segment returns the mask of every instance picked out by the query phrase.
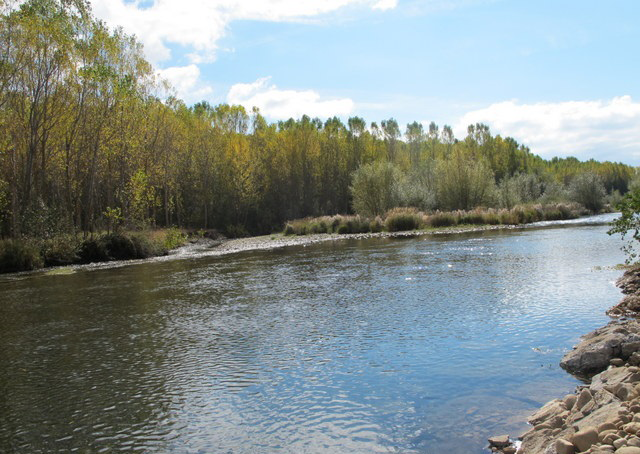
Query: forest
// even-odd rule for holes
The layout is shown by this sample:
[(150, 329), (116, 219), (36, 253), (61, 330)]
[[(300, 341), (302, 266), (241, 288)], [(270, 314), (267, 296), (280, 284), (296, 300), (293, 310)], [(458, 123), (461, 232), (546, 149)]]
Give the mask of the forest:
[(18, 5), (2, 1), (0, 28), (0, 236), (4, 238), (50, 238), (60, 234), (88, 235), (120, 228), (135, 230), (174, 226), (193, 229), (215, 229), (232, 237), (282, 230), (286, 221), (305, 217), (339, 214), (379, 215), (399, 205), (427, 211), (482, 207), (511, 208), (517, 204), (576, 201), (596, 212), (608, 201), (616, 201), (635, 182), (636, 169), (621, 163), (586, 161), (569, 158), (543, 159), (512, 138), (493, 135), (486, 124), (469, 125), (466, 137), (455, 138), (451, 126), (413, 122), (404, 127), (392, 118), (370, 123), (359, 117), (319, 119), (307, 117), (269, 123), (258, 110), (223, 104), (214, 106), (205, 101), (189, 106), (172, 94), (172, 87), (158, 78), (137, 39), (94, 18), (87, 2), (58, 0), (31, 0)]

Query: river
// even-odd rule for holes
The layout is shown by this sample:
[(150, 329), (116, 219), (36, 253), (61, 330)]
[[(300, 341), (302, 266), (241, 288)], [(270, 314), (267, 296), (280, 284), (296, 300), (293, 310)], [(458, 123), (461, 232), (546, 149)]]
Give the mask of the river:
[(607, 236), (605, 225), (570, 225), (411, 238), (346, 240), (220, 256), (149, 262), (111, 268), (81, 268), (71, 274), (32, 273), (0, 276), (0, 452), (101, 452), (127, 450), (142, 452), (299, 453), (483, 453), (488, 436), (506, 433), (516, 436), (526, 429), (526, 417), (544, 402), (572, 391), (578, 382), (557, 366), (562, 354), (584, 334), (608, 321), (603, 312), (621, 298), (614, 282), (621, 272), (609, 268), (624, 261), (620, 238)]

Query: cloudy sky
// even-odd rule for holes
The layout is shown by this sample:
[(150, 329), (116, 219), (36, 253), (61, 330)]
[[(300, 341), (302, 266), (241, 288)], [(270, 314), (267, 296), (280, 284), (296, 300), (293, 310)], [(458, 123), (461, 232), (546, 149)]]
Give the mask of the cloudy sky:
[(459, 138), (464, 137), (468, 123), (483, 122), (490, 125), (493, 133), (513, 137), (544, 157), (572, 155), (582, 159), (612, 160), (640, 166), (640, 26), (640, 1), (628, 0), (370, 0), (92, 0), (94, 13), (111, 25), (119, 25), (142, 40), (148, 58), (188, 104), (204, 99), (215, 105), (224, 102), (258, 107), (270, 121), (302, 116), (361, 116), (370, 122), (394, 117), (403, 126), (413, 121), (451, 125)]

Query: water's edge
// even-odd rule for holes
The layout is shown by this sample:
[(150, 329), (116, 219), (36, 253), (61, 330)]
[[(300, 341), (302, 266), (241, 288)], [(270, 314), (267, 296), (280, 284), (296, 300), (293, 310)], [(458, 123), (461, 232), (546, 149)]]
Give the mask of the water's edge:
[(306, 246), (318, 243), (379, 238), (411, 238), (463, 234), (493, 231), (502, 231), (538, 228), (552, 228), (606, 225), (612, 222), (619, 213), (609, 213), (567, 220), (544, 221), (520, 225), (507, 225), (459, 226), (440, 229), (402, 231), (398, 232), (359, 233), (349, 234), (312, 234), (301, 236), (286, 236), (280, 233), (276, 234), (234, 239), (214, 240), (204, 238), (170, 251), (167, 255), (158, 256), (142, 259), (120, 260), (50, 267), (29, 271), (0, 275), (0, 279), (4, 276), (15, 276), (39, 274), (64, 274), (85, 271), (104, 269), (155, 262), (213, 257), (246, 252), (277, 249), (296, 246)]

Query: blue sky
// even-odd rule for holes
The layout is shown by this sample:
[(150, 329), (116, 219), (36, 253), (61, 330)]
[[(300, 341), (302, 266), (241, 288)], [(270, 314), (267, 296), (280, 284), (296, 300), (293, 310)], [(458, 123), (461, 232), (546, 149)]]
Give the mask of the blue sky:
[(93, 0), (94, 12), (111, 25), (120, 25), (143, 41), (146, 53), (162, 77), (170, 81), (179, 96), (189, 104), (204, 99), (214, 104), (225, 102), (257, 105), (269, 120), (301, 116), (361, 116), (370, 122), (395, 117), (402, 126), (412, 121), (452, 125), (457, 136), (463, 138), (467, 124), (478, 121), (488, 123), (495, 134), (512, 136), (544, 157), (573, 155), (581, 159), (614, 160), (640, 166), (640, 61), (638, 57), (640, 4), (635, 0), (590, 1), (464, 0), (160, 0), (137, 2), (123, 0)]

